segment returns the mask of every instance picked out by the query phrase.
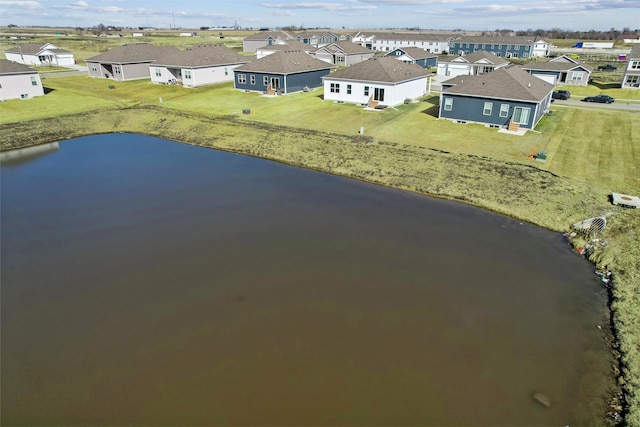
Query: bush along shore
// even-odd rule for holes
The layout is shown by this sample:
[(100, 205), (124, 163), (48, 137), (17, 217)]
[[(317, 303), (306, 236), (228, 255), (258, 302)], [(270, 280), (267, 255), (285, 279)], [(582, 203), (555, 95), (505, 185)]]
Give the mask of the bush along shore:
[[(640, 244), (640, 212), (611, 205), (608, 198), (610, 190), (550, 173), (529, 165), (382, 141), (363, 135), (348, 136), (246, 121), (236, 116), (216, 117), (158, 107), (148, 106), (93, 111), (66, 116), (0, 125), (0, 150), (4, 151), (95, 134), (122, 132), (143, 134), (216, 149), (254, 156), (383, 185), (462, 202), (567, 234), (568, 241), (595, 265), (609, 293), (610, 331), (604, 331), (615, 359), (611, 369), (619, 387), (609, 398), (609, 411), (602, 422), (611, 425), (640, 426)], [(585, 219), (608, 214), (607, 228), (596, 238), (579, 233), (570, 233), (572, 224)]]

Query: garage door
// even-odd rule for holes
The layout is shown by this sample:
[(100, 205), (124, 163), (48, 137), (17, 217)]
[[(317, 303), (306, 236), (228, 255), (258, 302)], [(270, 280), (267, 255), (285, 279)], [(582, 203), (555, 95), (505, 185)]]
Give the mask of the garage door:
[(533, 75), (551, 84), (556, 84), (556, 76), (545, 74), (536, 74), (534, 73)]

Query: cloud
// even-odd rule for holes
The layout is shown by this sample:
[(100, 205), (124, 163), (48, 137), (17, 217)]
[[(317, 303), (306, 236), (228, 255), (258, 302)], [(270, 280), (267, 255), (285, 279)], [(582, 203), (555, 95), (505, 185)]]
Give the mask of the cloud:
[(42, 6), (39, 2), (35, 1), (30, 1), (10, 0), (0, 0), (0, 6), (10, 6), (17, 7), (25, 9), (30, 9), (30, 10), (42, 8)]
[(320, 2), (296, 2), (294, 3), (262, 3), (261, 6), (273, 9), (314, 9), (323, 10), (331, 12), (344, 12), (369, 10), (378, 8), (375, 6), (370, 6), (366, 5), (360, 6), (347, 6), (340, 3)]
[(87, 2), (83, 1), (78, 1), (76, 2), (71, 4), (72, 6), (85, 8), (89, 6), (89, 4)]

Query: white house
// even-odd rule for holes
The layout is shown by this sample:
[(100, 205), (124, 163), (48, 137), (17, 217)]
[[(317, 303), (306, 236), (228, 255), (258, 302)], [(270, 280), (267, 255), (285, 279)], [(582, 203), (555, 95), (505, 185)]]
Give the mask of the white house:
[(466, 55), (458, 56), (440, 57), (437, 61), (437, 75), (440, 76), (454, 77), (462, 75), (477, 75), (493, 71), (511, 64), (507, 60), (492, 53), (485, 51), (476, 51)]
[(234, 78), (233, 70), (239, 66), (252, 61), (249, 57), (243, 56), (222, 45), (211, 45), (207, 46), (196, 46), (181, 50), (170, 51), (149, 65), (152, 83), (179, 84), (185, 87), (195, 87), (223, 82), (231, 82)]
[(376, 54), (372, 50), (355, 43), (348, 41), (338, 41), (322, 47), (318, 48), (313, 54), (316, 58), (331, 64), (334, 64), (340, 66), (349, 66), (366, 60), (371, 58)]
[(272, 44), (263, 46), (255, 49), (256, 59), (260, 59), (271, 54), (278, 52), (285, 51), (298, 50), (303, 51), (310, 54), (312, 52), (316, 49), (312, 46), (296, 40), (294, 39), (287, 40), (275, 40)]
[(44, 95), (44, 91), (40, 77), (37, 71), (25, 65), (0, 58), (0, 101), (15, 99), (26, 99)]
[(429, 74), (424, 68), (416, 64), (408, 64), (391, 57), (375, 57), (370, 59), (339, 70), (323, 77), (324, 99), (339, 102), (355, 103), (371, 107), (386, 106), (395, 106), (403, 103), (408, 100), (417, 98), (427, 94), (427, 81)]
[(417, 33), (400, 33), (391, 32), (376, 34), (372, 49), (378, 51), (384, 51), (389, 52), (399, 48), (408, 47), (417, 47), (431, 53), (441, 54), (449, 51), (449, 43), (451, 36), (435, 34)]
[(21, 43), (9, 49), (5, 53), (6, 59), (12, 61), (27, 65), (36, 65), (34, 66), (49, 65), (66, 66), (76, 64), (73, 53), (58, 47), (50, 43), (45, 44), (29, 43)]

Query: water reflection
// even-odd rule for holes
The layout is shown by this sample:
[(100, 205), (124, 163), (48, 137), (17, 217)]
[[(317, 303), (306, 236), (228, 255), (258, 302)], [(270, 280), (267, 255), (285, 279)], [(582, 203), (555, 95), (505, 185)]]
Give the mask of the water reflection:
[[(605, 295), (587, 262), (575, 256), (558, 234), (469, 207), (255, 159), (139, 136), (118, 134), (62, 142), (59, 155), (2, 170), (2, 424), (72, 425), (595, 425), (604, 411), (603, 396), (609, 386), (609, 356), (598, 325), (606, 320)], [(551, 402), (548, 407), (533, 397), (540, 392)]]
[(9, 151), (0, 152), (0, 164), (6, 166), (16, 166), (46, 155), (50, 154), (59, 150), (59, 145), (58, 141), (53, 143), (43, 144), (35, 146), (27, 147)]

